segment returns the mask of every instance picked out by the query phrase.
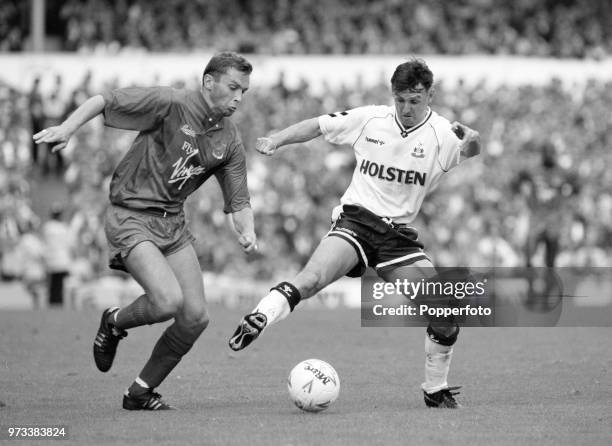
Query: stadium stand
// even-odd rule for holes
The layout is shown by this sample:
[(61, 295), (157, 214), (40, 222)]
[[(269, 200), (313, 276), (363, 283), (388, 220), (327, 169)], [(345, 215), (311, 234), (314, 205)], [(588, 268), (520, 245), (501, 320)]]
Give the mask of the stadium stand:
[[(453, 194), (438, 193), (425, 206), (415, 225), (421, 229), (421, 236), (440, 265), (451, 265), (463, 260), (472, 265), (550, 265), (603, 266), (612, 263), (612, 194), (606, 185), (612, 184), (612, 173), (605, 167), (612, 161), (609, 149), (612, 125), (605, 111), (612, 98), (610, 83), (588, 82), (581, 91), (564, 89), (557, 81), (543, 87), (502, 87), (493, 93), (478, 85), (449, 89), (439, 84), (435, 104), (439, 112), (481, 130), (487, 149), (481, 161), (448, 179), (441, 187), (461, 192)], [(330, 211), (349, 182), (354, 160), (350, 149), (333, 149), (320, 139), (306, 147), (308, 163), (297, 150), (269, 159), (249, 151), (250, 184), (265, 261), (243, 258), (227, 228), (217, 185), (208, 185), (187, 203), (202, 265), (207, 270), (265, 279), (276, 275), (280, 258), (287, 269), (295, 269), (306, 260), (316, 241), (327, 230)], [(97, 122), (76, 135), (72, 150), (68, 150), (69, 163), (59, 179), (68, 185), (72, 225), (79, 238), (80, 270), (91, 277), (107, 273), (101, 218), (107, 198), (107, 186), (114, 166), (135, 134), (106, 128)], [(44, 153), (39, 154), (38, 166), (33, 164), (29, 140), (31, 132), (30, 102), (33, 94), (0, 86), (1, 105), (0, 202), (0, 241), (5, 259), (28, 227), (36, 226), (40, 218), (32, 210), (30, 189), (44, 179)], [(256, 137), (306, 117), (386, 100), (386, 85), (361, 90), (331, 90), (318, 97), (310, 93), (307, 83), (298, 89), (279, 84), (271, 88), (254, 88), (236, 119), (249, 149)], [(64, 97), (64, 113), (89, 94), (86, 84), (71, 92), (41, 91), (43, 110), (54, 95)], [(6, 277), (16, 274), (5, 270)]]
[[(47, 19), (51, 33), (59, 42), (59, 50), (74, 51), (118, 51), (122, 49), (134, 49), (150, 51), (180, 51), (225, 49), (248, 53), (275, 54), (397, 54), (408, 53), (431, 54), (507, 54), (545, 57), (600, 58), (612, 51), (612, 4), (606, 0), (525, 0), (510, 2), (499, 0), (467, 0), (448, 2), (441, 0), (425, 2), (414, 0), (344, 0), (329, 2), (322, 0), (279, 0), (254, 2), (235, 0), (73, 0), (67, 1), (47, 0)], [(0, 7), (0, 51), (19, 51), (25, 49), (28, 23), (27, 2), (5, 0)]]

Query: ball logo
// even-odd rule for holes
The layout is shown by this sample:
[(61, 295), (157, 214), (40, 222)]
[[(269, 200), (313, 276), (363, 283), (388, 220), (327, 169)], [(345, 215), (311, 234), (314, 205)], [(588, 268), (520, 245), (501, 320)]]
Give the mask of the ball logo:
[[(336, 380), (332, 377), (327, 375), (318, 369), (308, 364), (305, 365), (305, 370), (312, 372), (314, 377), (319, 380), (325, 385), (329, 383), (330, 382), (334, 382), (332, 383), (336, 384)], [(312, 386), (312, 381), (311, 384)]]
[(308, 382), (303, 386), (302, 385), (302, 390), (307, 391), (305, 392), (311, 393), (312, 391), (312, 387), (314, 380), (311, 380)]
[(190, 124), (184, 124), (180, 129), (184, 134), (191, 137), (195, 137), (196, 135), (195, 131), (188, 125)]

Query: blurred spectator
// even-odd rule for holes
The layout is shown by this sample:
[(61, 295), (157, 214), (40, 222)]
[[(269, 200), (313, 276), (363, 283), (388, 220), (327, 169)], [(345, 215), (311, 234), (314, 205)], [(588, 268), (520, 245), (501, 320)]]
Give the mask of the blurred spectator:
[(45, 284), (46, 274), (44, 260), (45, 250), (45, 246), (33, 223), (29, 223), (22, 234), (15, 249), (15, 260), (20, 269), (19, 274), (26, 289), (32, 298), (35, 307), (39, 307), (43, 305), (43, 301), (46, 289)]
[(64, 301), (64, 282), (69, 273), (72, 266), (75, 241), (72, 233), (67, 223), (63, 221), (64, 213), (62, 206), (56, 203), (52, 207), (50, 219), (42, 225), (42, 232), (45, 249), (44, 257), (48, 280), (48, 301), (50, 305), (63, 305)]
[(25, 20), (27, 23), (27, 6), (26, 2), (21, 2), (17, 0), (3, 0), (0, 4), (0, 52), (11, 51), (19, 51), (23, 50), (24, 36), (25, 27), (23, 25)]
[[(33, 84), (28, 97), (29, 101), (28, 107), (30, 115), (31, 133), (32, 135), (39, 132), (44, 128), (46, 120), (42, 94), (40, 90), (40, 78), (36, 77), (33, 82)], [(33, 140), (30, 143), (31, 153), (30, 155), (33, 165), (38, 165), (39, 161), (39, 152), (40, 148), (35, 144)], [(47, 154), (45, 152), (42, 156), (46, 159)], [(46, 145), (43, 145), (42, 149), (46, 151)]]
[[(56, 74), (54, 85), (50, 93), (43, 102), (44, 128), (58, 125), (66, 118), (66, 104), (62, 95), (62, 77)], [(49, 148), (45, 147), (44, 159), (42, 163), (42, 171), (43, 175), (47, 175), (52, 171), (58, 176), (63, 175), (65, 164), (63, 151), (59, 151), (54, 153)]]

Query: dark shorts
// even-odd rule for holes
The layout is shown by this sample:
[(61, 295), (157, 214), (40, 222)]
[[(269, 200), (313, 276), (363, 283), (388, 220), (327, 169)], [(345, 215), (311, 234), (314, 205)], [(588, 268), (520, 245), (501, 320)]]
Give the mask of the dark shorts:
[(344, 205), (343, 210), (338, 219), (333, 224), (327, 236), (333, 236), (342, 238), (352, 245), (360, 259), (358, 265), (346, 275), (350, 277), (359, 277), (364, 274), (368, 266), (375, 268), (378, 273), (394, 269), (401, 266), (409, 265), (420, 260), (430, 260), (423, 250), (424, 245), (418, 241), (418, 233), (414, 228), (387, 222), (364, 208), (353, 205)]
[(126, 271), (124, 260), (136, 245), (145, 241), (150, 241), (166, 256), (178, 251), (195, 240), (186, 225), (184, 212), (165, 216), (137, 210), (112, 205), (107, 209), (105, 221), (105, 231), (109, 248), (109, 268)]

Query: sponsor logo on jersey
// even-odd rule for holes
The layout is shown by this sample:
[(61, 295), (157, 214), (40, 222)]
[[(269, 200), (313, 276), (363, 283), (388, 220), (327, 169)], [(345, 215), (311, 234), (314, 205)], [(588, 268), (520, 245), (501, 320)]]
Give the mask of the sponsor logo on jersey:
[(394, 167), (388, 167), (383, 164), (380, 165), (365, 159), (363, 159), (359, 168), (359, 169), (362, 174), (381, 179), (386, 181), (424, 186), (426, 181), (427, 173), (413, 170), (406, 170)]
[(190, 159), (200, 152), (195, 148), (189, 142), (185, 141), (181, 149), (186, 155), (185, 157), (181, 156), (172, 166), (174, 169), (168, 182), (169, 184), (179, 183), (178, 190), (181, 190), (184, 185), (187, 181), (195, 176), (202, 174), (205, 170), (205, 168), (201, 166), (196, 166), (188, 164)]
[(190, 124), (184, 124), (180, 129), (184, 134), (191, 137), (195, 137), (196, 135), (195, 131), (188, 125)]
[(367, 142), (372, 143), (381, 146), (385, 144), (385, 142), (381, 140), (368, 137), (369, 136), (365, 136), (366, 143)]
[(424, 158), (425, 156), (425, 151), (423, 143), (419, 142), (417, 146), (413, 148), (413, 149), (411, 156), (417, 158)]
[(182, 151), (186, 152), (187, 155), (192, 155), (195, 151), (195, 153), (199, 152), (194, 148), (192, 144), (186, 141), (184, 141), (183, 145), (181, 148)]

